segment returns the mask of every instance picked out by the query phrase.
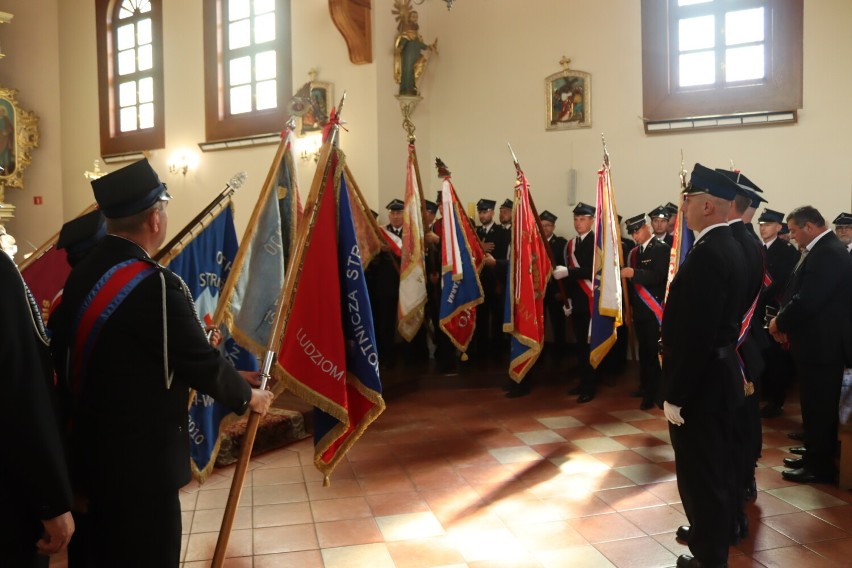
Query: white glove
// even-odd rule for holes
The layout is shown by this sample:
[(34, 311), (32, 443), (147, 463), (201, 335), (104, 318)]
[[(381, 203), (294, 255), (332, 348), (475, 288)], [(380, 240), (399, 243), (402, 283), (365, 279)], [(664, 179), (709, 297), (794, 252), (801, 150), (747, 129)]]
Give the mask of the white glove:
[(572, 314), (573, 310), (573, 307), (572, 302), (569, 298), (567, 306), (566, 304), (562, 306), (565, 316), (568, 317)]
[(552, 273), (554, 278), (559, 280), (563, 279), (567, 277), (569, 273), (568, 268), (564, 266), (559, 265), (554, 267)]
[(685, 421), (684, 420), (681, 415), (681, 407), (677, 406), (665, 401), (663, 406), (664, 414), (667, 420), (672, 424), (678, 426), (683, 425)]

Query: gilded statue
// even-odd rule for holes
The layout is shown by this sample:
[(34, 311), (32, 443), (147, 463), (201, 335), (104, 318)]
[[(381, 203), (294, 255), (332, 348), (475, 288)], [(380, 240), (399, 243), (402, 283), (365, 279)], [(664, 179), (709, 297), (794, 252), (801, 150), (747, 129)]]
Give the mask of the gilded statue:
[(395, 0), (395, 5), (393, 11), (398, 24), (398, 32), (395, 39), (394, 52), (394, 79), (400, 86), (398, 95), (419, 96), (418, 83), (429, 58), (423, 53), (424, 51), (437, 53), (437, 39), (430, 45), (426, 44), (419, 32), (418, 12), (412, 9), (411, 0)]

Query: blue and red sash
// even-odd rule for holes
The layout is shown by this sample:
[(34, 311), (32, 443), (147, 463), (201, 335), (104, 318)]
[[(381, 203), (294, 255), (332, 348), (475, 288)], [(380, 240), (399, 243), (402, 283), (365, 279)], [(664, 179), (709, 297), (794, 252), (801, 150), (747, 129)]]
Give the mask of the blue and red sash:
[[(631, 281), (639, 298), (651, 311), (654, 314), (659, 325), (661, 324), (663, 313), (663, 307), (656, 299), (646, 287), (632, 280)], [(631, 250), (628, 261), (631, 267), (635, 270), (637, 265), (637, 256), (636, 251), (639, 247), (638, 246)]]
[(147, 277), (157, 271), (156, 265), (151, 262), (137, 259), (131, 259), (114, 266), (103, 275), (86, 297), (78, 312), (74, 325), (76, 332), (74, 343), (71, 349), (71, 377), (75, 390), (79, 389), (89, 357), (97, 342), (100, 333), (105, 323), (132, 291)]
[[(591, 314), (594, 294), (593, 291), (593, 284), (591, 280), (587, 279), (578, 279), (577, 283), (581, 289), (589, 299), (589, 304), (590, 312)], [(576, 239), (570, 239), (566, 246), (566, 255), (569, 267), (576, 268), (581, 268), (575, 254), (574, 248)]]

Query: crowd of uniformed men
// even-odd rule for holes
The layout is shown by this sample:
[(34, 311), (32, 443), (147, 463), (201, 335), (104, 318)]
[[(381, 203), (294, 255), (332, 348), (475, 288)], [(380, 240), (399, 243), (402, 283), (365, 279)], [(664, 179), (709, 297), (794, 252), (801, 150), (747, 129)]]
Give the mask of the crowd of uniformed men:
[[(112, 566), (118, 556), (126, 566), (177, 566), (180, 546), (179, 487), (188, 482), (187, 388), (208, 393), (238, 412), (267, 410), (271, 394), (251, 387), (256, 377), (237, 373), (208, 342), (182, 280), (150, 259), (164, 242), (169, 195), (145, 159), (92, 182), (101, 211), (66, 224), (59, 240), (74, 265), (59, 306), (49, 319), (52, 340), (22, 278), (7, 255), (0, 255), (3, 312), (0, 351), (5, 393), (15, 402), (2, 413), (5, 431), (22, 430), (21, 443), (5, 451), (0, 479), (0, 549), (12, 566), (46, 565), (46, 555), (66, 547), (77, 525), (70, 566)], [(726, 567), (728, 546), (749, 534), (744, 504), (757, 496), (754, 471), (761, 447), (761, 418), (781, 416), (792, 377), (798, 377), (803, 429), (783, 477), (796, 482), (835, 482), (836, 474), (838, 411), (843, 371), (852, 364), (852, 215), (844, 212), (834, 219), (834, 233), (816, 208), (804, 205), (785, 215), (765, 207), (758, 219), (760, 236), (753, 230), (752, 219), (764, 199), (762, 190), (743, 174), (696, 165), (684, 194), (682, 215), (696, 239), (665, 294), (677, 206), (669, 203), (626, 219), (622, 276), (629, 285), (632, 326), (638, 346), (640, 409), (661, 408), (668, 422), (676, 460), (678, 486), (689, 523), (677, 530), (677, 537), (687, 542), (692, 554), (679, 557), (678, 567)], [(556, 215), (542, 210), (539, 221), (552, 256), (553, 276), (545, 293), (545, 316), (551, 335), (549, 360), (558, 363), (566, 348), (568, 318), (573, 329), (577, 384), (568, 391), (581, 404), (594, 400), (604, 371), (617, 374), (627, 360), (628, 335), (624, 326), (605, 363), (594, 370), (589, 362), (588, 332), (590, 319), (595, 207), (579, 202), (573, 211), (574, 238), (556, 236)], [(382, 368), (394, 366), (400, 349), (405, 363), (423, 363), (433, 352), (439, 372), (457, 371), (458, 352), (438, 328), (441, 264), (437, 203), (426, 201), (427, 324), (413, 341), (402, 346), (396, 339), (398, 264), (389, 246), (367, 272)], [(508, 342), (502, 323), (513, 201), (504, 201), (495, 220), (495, 200), (480, 199), (476, 232), (486, 256), (480, 277), (486, 299), (478, 308), (476, 333), (471, 350), (474, 361), (506, 362)], [(131, 495), (116, 468), (119, 464), (129, 472), (143, 467), (155, 473)], [(396, 198), (388, 206), (388, 237), (402, 238), (404, 204)], [(508, 398), (529, 394), (529, 380), (506, 387)], [(148, 544), (126, 556), (126, 535)], [(57, 387), (63, 391), (65, 406), (54, 412)], [(146, 418), (154, 411), (162, 418), (154, 423)]]

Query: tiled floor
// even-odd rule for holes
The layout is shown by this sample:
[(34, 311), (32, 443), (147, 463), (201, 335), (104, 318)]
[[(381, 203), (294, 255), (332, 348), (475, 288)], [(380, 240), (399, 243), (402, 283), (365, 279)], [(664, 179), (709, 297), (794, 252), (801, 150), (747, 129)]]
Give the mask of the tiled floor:
[[(678, 496), (667, 426), (660, 411), (638, 411), (638, 399), (627, 398), (634, 382), (623, 378), (618, 386), (604, 387), (593, 402), (581, 406), (565, 394), (565, 385), (539, 385), (524, 399), (506, 399), (496, 386), (477, 388), (431, 388), (390, 400), (388, 408), (338, 467), (328, 488), (312, 465), (312, 443), (308, 440), (253, 460), (229, 543), (227, 567), (369, 568), (510, 567), (648, 568), (674, 566), (678, 554), (689, 551), (674, 540), (674, 530), (686, 521)], [(759, 498), (749, 509), (751, 537), (730, 551), (730, 566), (802, 567), (849, 566), (852, 555), (852, 494), (827, 485), (797, 485), (783, 481), (778, 470), (791, 442), (784, 433), (797, 428), (797, 405), (787, 405), (788, 417), (765, 421), (766, 450), (758, 472)], [(202, 487), (193, 484), (183, 489), (183, 568), (209, 567), (233, 470), (218, 470)]]

